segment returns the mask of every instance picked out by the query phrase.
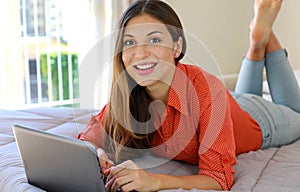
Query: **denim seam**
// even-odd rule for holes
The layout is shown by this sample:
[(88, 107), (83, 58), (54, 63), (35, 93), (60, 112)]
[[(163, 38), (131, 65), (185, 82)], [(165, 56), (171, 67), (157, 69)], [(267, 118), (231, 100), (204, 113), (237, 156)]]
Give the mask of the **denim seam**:
[[(256, 120), (259, 125), (261, 129), (262, 130), (268, 130), (269, 134), (268, 132), (269, 135), (265, 135), (263, 134), (264, 132), (262, 131), (262, 136), (263, 142), (261, 148), (264, 148), (270, 145), (271, 140), (270, 137), (272, 134), (270, 128), (271, 124), (270, 120), (260, 107), (258, 106), (254, 103), (248, 98), (242, 98), (249, 100), (247, 101), (256, 106), (257, 106), (257, 110), (258, 108), (261, 112), (261, 115), (257, 115), (251, 108), (246, 105), (240, 104), (241, 107), (247, 112)], [(265, 117), (261, 117), (262, 114)], [(257, 99), (256, 100), (257, 102)]]

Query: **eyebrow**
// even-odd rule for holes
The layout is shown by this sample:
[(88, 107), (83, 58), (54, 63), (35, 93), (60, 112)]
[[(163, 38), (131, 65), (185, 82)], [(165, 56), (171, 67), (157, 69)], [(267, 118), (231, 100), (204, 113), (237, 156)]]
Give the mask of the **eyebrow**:
[(162, 32), (158, 31), (154, 31), (147, 34), (147, 36), (149, 36), (156, 33), (164, 34)]
[[(153, 31), (147, 34), (147, 36), (148, 36), (152, 35), (156, 33), (163, 34), (163, 32), (157, 31)], [(135, 37), (133, 35), (129, 34), (124, 34), (124, 37)]]

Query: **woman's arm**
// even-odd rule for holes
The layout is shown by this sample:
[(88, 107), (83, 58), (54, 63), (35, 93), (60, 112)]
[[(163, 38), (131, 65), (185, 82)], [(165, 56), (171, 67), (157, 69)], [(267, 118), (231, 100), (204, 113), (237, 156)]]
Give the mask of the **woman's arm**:
[(92, 116), (89, 122), (85, 128), (82, 132), (78, 134), (77, 138), (81, 140), (88, 141), (92, 143), (96, 148), (104, 148), (104, 139), (106, 132), (105, 133), (104, 122), (104, 116), (107, 106), (106, 104), (103, 109), (100, 112), (100, 113), (95, 116)]
[(221, 186), (217, 181), (210, 177), (205, 175), (199, 175), (179, 176), (167, 175), (155, 174), (151, 174), (159, 181), (160, 185), (159, 189), (161, 189), (182, 188), (188, 190), (194, 189), (211, 190), (222, 190)]
[(202, 77), (199, 75), (194, 84), (199, 93), (200, 113), (199, 128), (200, 128), (198, 137), (200, 145), (198, 150), (199, 160), (199, 175), (207, 175), (214, 179), (221, 185), (223, 190), (229, 190), (234, 182), (234, 171), (233, 167), (236, 163), (235, 146), (233, 130), (233, 125), (231, 115), (231, 108), (227, 91), (221, 81), (211, 74), (204, 72)]
[(115, 191), (120, 188), (123, 191), (129, 191), (133, 190), (138, 191), (155, 191), (169, 189), (173, 189), (182, 188), (187, 190), (194, 189), (209, 189), (222, 190), (221, 185), (217, 181), (210, 177), (205, 175), (200, 175), (178, 176), (159, 174), (155, 174), (147, 172), (142, 169), (132, 161), (129, 160), (121, 164), (114, 166), (104, 172), (108, 174), (106, 186), (105, 186), (107, 190)]
[(104, 121), (103, 119), (106, 107), (106, 105), (97, 116), (92, 116), (89, 122), (83, 131), (78, 135), (78, 139), (86, 141), (88, 141), (94, 145), (97, 149), (97, 154), (100, 164), (102, 171), (102, 172), (107, 169), (114, 165), (114, 162), (109, 159), (106, 153), (103, 149), (104, 149), (104, 138), (106, 133), (104, 127)]
[(85, 128), (77, 137), (78, 139), (90, 142), (91, 143), (97, 148), (103, 148), (104, 146), (104, 136), (105, 132), (103, 126), (102, 128), (101, 124), (97, 118), (97, 116), (92, 116), (89, 122)]

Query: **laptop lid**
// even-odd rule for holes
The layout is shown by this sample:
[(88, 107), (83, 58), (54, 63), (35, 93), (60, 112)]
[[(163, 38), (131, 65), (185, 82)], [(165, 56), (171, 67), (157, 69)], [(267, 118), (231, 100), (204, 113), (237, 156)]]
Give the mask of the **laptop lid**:
[(70, 191), (75, 192), (87, 192), (85, 191), (94, 192), (105, 191), (104, 183), (101, 177), (102, 175), (95, 147), (91, 143), (75, 139), (65, 137), (18, 125), (14, 125), (13, 129), (18, 147), (24, 167), (27, 179), (29, 183), (42, 189), (53, 192), (57, 191), (61, 192), (62, 191), (66, 192)]

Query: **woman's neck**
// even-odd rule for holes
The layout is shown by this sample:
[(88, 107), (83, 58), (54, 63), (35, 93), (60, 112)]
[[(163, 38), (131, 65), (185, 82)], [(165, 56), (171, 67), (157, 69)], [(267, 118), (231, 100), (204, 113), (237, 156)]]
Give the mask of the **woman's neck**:
[(176, 68), (176, 67), (175, 63), (173, 68), (170, 68), (170, 71), (168, 75), (164, 77), (165, 78), (151, 85), (146, 87), (147, 92), (153, 101), (157, 100), (162, 102), (166, 107), (167, 104), (169, 91), (175, 74)]
[(170, 87), (171, 86), (163, 82), (159, 81), (153, 85), (149, 86), (146, 88), (147, 92), (151, 98), (153, 100), (157, 100), (161, 101), (165, 105), (167, 105), (168, 96)]
[(169, 85), (162, 82), (155, 83), (157, 84), (147, 87), (147, 91), (149, 95), (153, 101), (151, 104), (153, 108), (157, 114), (160, 120), (163, 119), (163, 115), (165, 112), (166, 106), (167, 106), (169, 90), (170, 90), (170, 86)]

